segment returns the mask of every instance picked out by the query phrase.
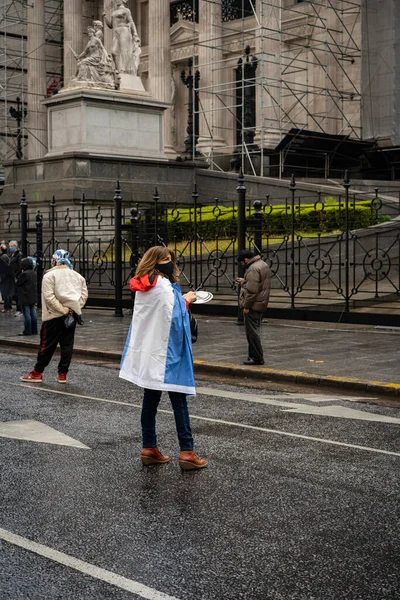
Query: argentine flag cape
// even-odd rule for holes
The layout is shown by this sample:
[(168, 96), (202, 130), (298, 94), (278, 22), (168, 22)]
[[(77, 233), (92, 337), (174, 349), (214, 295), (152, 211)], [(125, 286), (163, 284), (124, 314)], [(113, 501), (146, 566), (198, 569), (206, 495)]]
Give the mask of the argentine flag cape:
[(186, 303), (182, 296), (179, 285), (171, 282), (166, 278), (160, 276), (150, 285), (148, 276), (131, 279), (131, 290), (136, 292), (134, 311), (122, 358), (119, 376), (141, 387), (156, 390), (181, 392), (190, 395), (195, 395), (195, 386), (190, 324)]

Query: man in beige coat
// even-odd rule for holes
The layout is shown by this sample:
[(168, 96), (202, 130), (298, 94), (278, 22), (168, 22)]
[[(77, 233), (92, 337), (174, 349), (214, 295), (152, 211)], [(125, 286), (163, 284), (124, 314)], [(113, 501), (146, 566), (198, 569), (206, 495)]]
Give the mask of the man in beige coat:
[[(72, 357), (76, 322), (81, 319), (82, 309), (86, 302), (88, 295), (85, 279), (81, 275), (74, 271), (67, 251), (59, 249), (52, 256), (52, 268), (45, 274), (42, 284), (42, 326), (40, 334), (40, 346), (35, 367), (29, 374), (20, 378), (23, 382), (42, 383), (42, 373), (51, 360), (58, 344), (60, 345), (61, 355), (58, 367), (57, 382), (62, 383), (67, 383), (67, 375)], [(71, 314), (70, 323), (66, 327), (66, 318)]]
[(241, 286), (241, 290), (239, 300), (240, 307), (243, 308), (245, 328), (248, 344), (248, 359), (242, 363), (248, 365), (263, 365), (264, 361), (263, 350), (260, 338), (260, 331), (263, 314), (267, 309), (270, 291), (271, 279), (271, 273), (269, 267), (260, 257), (249, 250), (245, 250), (238, 254), (238, 262), (246, 268), (244, 278), (237, 278), (236, 281)]

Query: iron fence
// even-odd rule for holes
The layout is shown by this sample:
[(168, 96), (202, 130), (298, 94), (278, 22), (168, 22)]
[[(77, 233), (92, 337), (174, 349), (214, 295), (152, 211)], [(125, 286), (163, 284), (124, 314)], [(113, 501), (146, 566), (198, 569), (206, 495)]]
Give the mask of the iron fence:
[(400, 278), (400, 225), (398, 200), (389, 196), (382, 197), (377, 189), (370, 193), (353, 194), (346, 176), (342, 193), (336, 196), (310, 196), (298, 194), (293, 176), (288, 188), (288, 196), (283, 199), (247, 199), (244, 177), (240, 174), (231, 201), (202, 203), (195, 185), (190, 203), (164, 203), (155, 189), (152, 201), (129, 205), (124, 201), (118, 182), (113, 201), (106, 205), (96, 205), (82, 197), (80, 204), (69, 207), (59, 207), (55, 197), (46, 210), (34, 211), (24, 193), (18, 211), (5, 213), (4, 234), (8, 239), (15, 237), (20, 238), (22, 253), (37, 257), (39, 285), (55, 249), (62, 247), (69, 251), (75, 267), (87, 280), (92, 304), (108, 302), (115, 306), (116, 315), (122, 315), (122, 305), (130, 300), (129, 280), (145, 250), (155, 244), (165, 245), (175, 252), (181, 271), (182, 287), (194, 289), (207, 289), (213, 292), (218, 302), (234, 305), (237, 299), (236, 276), (241, 275), (236, 256), (241, 249), (248, 248), (260, 254), (269, 265), (273, 274), (271, 304), (290, 309), (315, 308), (348, 312), (362, 306), (383, 305), (386, 312), (399, 312)]

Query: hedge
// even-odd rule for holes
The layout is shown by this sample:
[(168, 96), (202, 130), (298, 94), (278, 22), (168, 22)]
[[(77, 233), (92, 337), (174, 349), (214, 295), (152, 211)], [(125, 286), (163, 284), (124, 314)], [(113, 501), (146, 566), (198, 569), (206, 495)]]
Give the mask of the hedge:
[[(294, 219), (294, 226), (297, 231), (306, 233), (315, 232), (327, 232), (345, 229), (345, 215), (344, 206), (337, 203), (332, 204), (327, 202), (322, 210), (316, 210), (314, 204), (307, 204), (295, 208)], [(199, 236), (208, 241), (217, 237), (228, 238), (236, 236), (237, 228), (237, 207), (226, 207), (221, 205), (216, 208), (209, 206), (198, 209), (197, 230)], [(168, 239), (178, 241), (190, 239), (193, 234), (193, 224), (194, 214), (193, 209), (179, 209), (179, 212), (167, 211), (167, 219)], [(292, 215), (290, 207), (283, 205), (276, 205), (270, 208), (270, 214), (262, 213), (263, 225), (263, 232), (271, 234), (286, 234), (291, 232), (292, 224)], [(356, 203), (351, 203), (349, 213), (349, 229), (361, 229), (376, 224), (377, 220), (370, 201), (361, 201)], [(253, 217), (254, 210), (246, 209), (247, 224), (251, 228), (254, 222)]]

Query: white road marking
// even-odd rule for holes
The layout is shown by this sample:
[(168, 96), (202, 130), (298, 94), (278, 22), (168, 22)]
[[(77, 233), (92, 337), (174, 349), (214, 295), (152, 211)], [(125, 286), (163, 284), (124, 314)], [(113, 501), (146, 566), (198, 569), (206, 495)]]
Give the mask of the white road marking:
[(320, 416), (325, 416), (337, 418), (341, 418), (359, 420), (373, 422), (378, 422), (396, 425), (400, 425), (400, 418), (391, 417), (365, 411), (352, 409), (347, 407), (331, 405), (332, 406), (321, 406), (323, 407), (314, 406), (298, 405), (294, 404), (291, 408), (284, 409), (283, 412), (289, 412), (299, 414), (299, 413)]
[(121, 589), (137, 595), (147, 600), (178, 600), (177, 598), (158, 591), (133, 580), (124, 577), (86, 562), (44, 545), (37, 543), (1, 528), (0, 529), (0, 539), (53, 561), (102, 581)]
[[(396, 456), (400, 457), (400, 453), (363, 446), (345, 443), (332, 440), (308, 436), (277, 430), (260, 427), (205, 417), (190, 414), (191, 419), (202, 420), (208, 422), (232, 426), (247, 429), (260, 431), (268, 433), (312, 441), (332, 445), (355, 449), (382, 454)], [(141, 409), (141, 405), (89, 396), (81, 395), (72, 393), (68, 393), (40, 387), (41, 391), (60, 394), (85, 399), (92, 400), (104, 403), (108, 403)], [(0, 381), (3, 384), (38, 390), (38, 385), (28, 385), (4, 381)], [(173, 415), (173, 411), (158, 408), (158, 412), (166, 414)]]
[[(293, 406), (293, 403), (286, 403), (281, 401), (285, 399), (289, 399), (291, 400), (300, 398), (304, 400), (308, 400), (314, 402), (318, 402), (351, 401), (355, 402), (359, 400), (376, 400), (376, 397), (366, 397), (334, 395), (310, 394), (291, 393), (275, 394), (250, 394), (243, 392), (236, 392), (224, 390), (218, 388), (196, 387), (198, 394), (210, 395), (254, 402), (264, 404)], [(282, 404), (275, 404), (280, 401)]]
[[(393, 424), (400, 424), (400, 418), (390, 417), (361, 410), (357, 410), (341, 406), (326, 406), (318, 407), (292, 402), (286, 402), (279, 399), (283, 396), (269, 396), (227, 391), (218, 389), (201, 387), (196, 390), (200, 393), (211, 396), (249, 401), (274, 406), (282, 407), (284, 412), (289, 412), (331, 417), (352, 419), (375, 422), (381, 422)], [(339, 397), (331, 397), (331, 400), (339, 400)], [(299, 397), (299, 395), (289, 396), (287, 395), (283, 397)], [(310, 399), (302, 395), (301, 399)]]
[(83, 449), (90, 449), (89, 447), (78, 441), (40, 422), (33, 420), (26, 420), (22, 421), (18, 421), (0, 422), (0, 437), (28, 441), (73, 447)]

